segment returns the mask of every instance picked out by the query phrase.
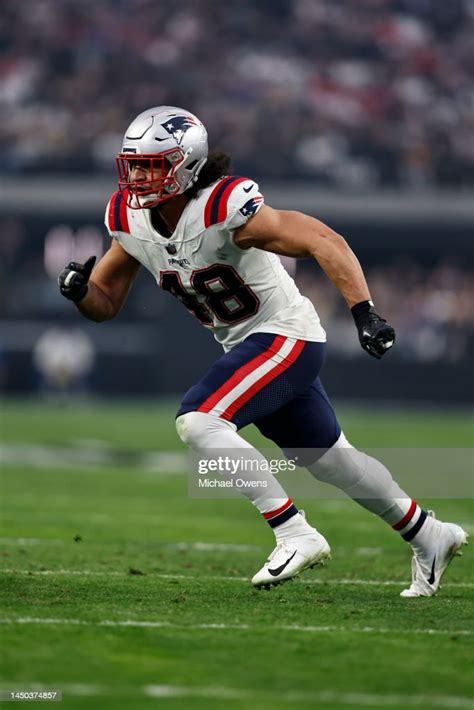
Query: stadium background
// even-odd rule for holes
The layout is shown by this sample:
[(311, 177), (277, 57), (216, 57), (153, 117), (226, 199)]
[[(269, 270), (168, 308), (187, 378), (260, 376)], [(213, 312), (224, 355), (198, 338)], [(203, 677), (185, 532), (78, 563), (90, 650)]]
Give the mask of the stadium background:
[(378, 309), (395, 325), (399, 343), (381, 367), (369, 361), (359, 348), (349, 313), (323, 274), (309, 262), (297, 262), (296, 279), (302, 291), (314, 301), (329, 334), (329, 356), (324, 373), (328, 391), (337, 398), (371, 397), (464, 402), (470, 398), (468, 367), (473, 341), (472, 290), (472, 248), (474, 168), (470, 32), (473, 19), (472, 3), (455, 0), (365, 0), (359, 3), (315, 1), (239, 3), (230, 8), (218, 2), (180, 2), (174, 7), (145, 1), (81, 2), (3, 2), (1, 34), (2, 57), (1, 122), (4, 185), (1, 195), (1, 281), (0, 285), (2, 388), (9, 392), (35, 392), (41, 381), (32, 354), (39, 335), (55, 326), (74, 327), (89, 336), (96, 358), (84, 385), (94, 393), (143, 395), (180, 394), (198, 378), (219, 351), (210, 338), (169, 295), (158, 292), (149, 276), (141, 275), (119, 320), (98, 326), (78, 320), (56, 290), (56, 274), (73, 255), (79, 260), (108, 248), (102, 224), (105, 205), (116, 184), (114, 159), (126, 124), (147, 105), (183, 105), (196, 112), (208, 127), (211, 145), (233, 153), (235, 173), (257, 178), (269, 204), (275, 207), (301, 209), (328, 222), (346, 237), (364, 264)]
[[(210, 335), (170, 295), (159, 291), (149, 274), (141, 273), (120, 316), (110, 323), (96, 324), (80, 319), (57, 291), (57, 274), (71, 258), (81, 261), (108, 248), (102, 214), (116, 183), (114, 160), (126, 124), (145, 107), (162, 104), (181, 105), (195, 112), (208, 127), (211, 146), (232, 152), (235, 173), (257, 178), (268, 203), (277, 208), (300, 209), (321, 218), (345, 236), (361, 259), (378, 309), (397, 328), (397, 345), (381, 363), (361, 351), (352, 319), (338, 294), (315, 264), (308, 261), (287, 263), (303, 293), (315, 301), (330, 342), (323, 377), (352, 442), (360, 446), (468, 447), (473, 443), (467, 408), (472, 402), (473, 298), (472, 261), (474, 157), (473, 6), (469, 0), (243, 0), (237, 3), (186, 0), (173, 4), (148, 0), (3, 0), (0, 21), (0, 125), (3, 177), (0, 193), (0, 390), (2, 394), (2, 598), (9, 617), (79, 618), (88, 623), (125, 619), (171, 623), (170, 630), (23, 626), (21, 636), (5, 625), (2, 686), (57, 683), (69, 692), (66, 707), (151, 707), (152, 697), (168, 707), (247, 707), (294, 707), (297, 702), (319, 707), (377, 706), (470, 707), (469, 661), (464, 646), (472, 564), (452, 570), (452, 587), (428, 609), (399, 606), (398, 587), (407, 579), (409, 560), (390, 532), (344, 501), (305, 501), (305, 509), (329, 535), (337, 554), (327, 572), (264, 599), (250, 595), (224, 575), (249, 578), (264, 558), (270, 541), (246, 502), (189, 501), (181, 476), (171, 476), (184, 453), (172, 426), (177, 399), (205, 370), (220, 351)], [(473, 528), (471, 501), (437, 501), (439, 512)], [(206, 621), (236, 626), (219, 638), (198, 626)], [(133, 693), (153, 678), (158, 683), (146, 698)], [(302, 638), (309, 622), (328, 629)], [(237, 624), (258, 623), (262, 624), (251, 637)], [(215, 657), (225, 659), (216, 682)], [(301, 630), (281, 629), (283, 619)]]

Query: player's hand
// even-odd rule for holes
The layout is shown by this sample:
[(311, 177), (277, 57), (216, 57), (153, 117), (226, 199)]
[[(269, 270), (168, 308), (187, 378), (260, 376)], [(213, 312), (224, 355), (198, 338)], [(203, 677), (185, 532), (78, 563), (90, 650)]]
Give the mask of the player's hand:
[(360, 341), (362, 348), (375, 358), (380, 359), (393, 345), (395, 341), (395, 331), (386, 321), (377, 314), (371, 301), (365, 301), (355, 305), (351, 309), (358, 331)]
[(58, 278), (58, 284), (62, 295), (66, 298), (76, 303), (83, 299), (87, 293), (88, 287), (88, 282), (96, 260), (96, 256), (92, 256), (83, 264), (75, 262), (70, 262), (67, 267), (63, 269)]

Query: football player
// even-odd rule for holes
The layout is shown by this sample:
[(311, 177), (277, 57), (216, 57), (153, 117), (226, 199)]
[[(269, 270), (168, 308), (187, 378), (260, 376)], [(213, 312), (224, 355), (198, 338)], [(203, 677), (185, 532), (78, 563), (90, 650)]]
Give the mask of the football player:
[[(345, 300), (353, 316), (363, 350), (380, 360), (396, 342), (393, 328), (376, 312), (361, 266), (345, 240), (319, 220), (298, 212), (277, 210), (267, 206), (255, 180), (229, 174), (230, 158), (224, 153), (208, 153), (207, 132), (198, 117), (178, 107), (160, 106), (144, 111), (128, 126), (117, 162), (119, 186), (106, 207), (105, 223), (113, 242), (94, 269), (95, 256), (84, 264), (70, 263), (58, 277), (62, 295), (74, 302), (81, 315), (98, 322), (117, 315), (142, 264), (152, 273), (161, 287), (172, 294), (212, 333), (225, 351), (204, 377), (185, 394), (175, 420), (181, 440), (197, 452), (220, 449), (248, 452), (252, 447), (238, 434), (241, 428), (253, 422), (261, 432), (318, 479), (333, 484), (395, 529), (413, 549), (412, 581), (402, 597), (431, 596), (437, 591), (445, 569), (468, 538), (461, 526), (437, 521), (402, 490), (382, 463), (349, 445), (318, 375), (324, 358), (326, 336), (312, 303), (302, 296), (277, 256), (314, 257)], [(326, 561), (331, 551), (325, 538), (307, 522), (275, 477), (262, 472), (253, 475), (269, 485), (244, 487), (243, 491), (273, 529), (277, 546), (252, 581), (256, 587), (270, 587)], [(251, 451), (255, 460), (262, 456), (255, 450)]]

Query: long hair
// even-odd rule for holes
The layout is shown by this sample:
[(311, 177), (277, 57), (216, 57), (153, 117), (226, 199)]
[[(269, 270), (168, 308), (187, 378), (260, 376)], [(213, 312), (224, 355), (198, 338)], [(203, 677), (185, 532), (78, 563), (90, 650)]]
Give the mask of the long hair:
[(231, 164), (232, 160), (230, 155), (222, 151), (212, 151), (209, 155), (207, 161), (200, 172), (196, 183), (186, 192), (191, 199), (195, 198), (201, 190), (216, 182), (219, 178), (229, 174), (231, 169)]

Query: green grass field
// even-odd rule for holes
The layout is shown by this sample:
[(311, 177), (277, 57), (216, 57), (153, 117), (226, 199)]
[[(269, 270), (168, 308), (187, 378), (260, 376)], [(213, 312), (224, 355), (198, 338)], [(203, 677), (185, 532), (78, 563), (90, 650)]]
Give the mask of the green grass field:
[[(472, 605), (474, 582), (471, 548), (450, 569), (437, 598), (404, 600), (398, 595), (410, 577), (410, 549), (387, 526), (348, 500), (297, 501), (332, 544), (333, 559), (326, 568), (307, 572), (298, 580), (269, 591), (252, 590), (249, 580), (274, 546), (271, 532), (246, 500), (197, 500), (187, 497), (187, 476), (171, 464), (168, 472), (164, 452), (185, 452), (173, 428), (174, 407), (166, 404), (94, 403), (71, 408), (9, 401), (2, 406), (1, 537), (1, 688), (63, 690), (62, 708), (114, 709), (177, 708), (246, 709), (307, 708), (472, 708)], [(359, 446), (466, 447), (472, 445), (472, 424), (465, 413), (342, 409), (339, 417), (352, 442)], [(438, 516), (473, 528), (471, 500), (421, 501), (436, 508)], [(163, 452), (160, 471), (150, 464), (152, 452)], [(249, 429), (246, 433), (256, 443), (263, 441)]]

